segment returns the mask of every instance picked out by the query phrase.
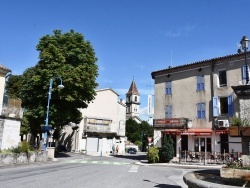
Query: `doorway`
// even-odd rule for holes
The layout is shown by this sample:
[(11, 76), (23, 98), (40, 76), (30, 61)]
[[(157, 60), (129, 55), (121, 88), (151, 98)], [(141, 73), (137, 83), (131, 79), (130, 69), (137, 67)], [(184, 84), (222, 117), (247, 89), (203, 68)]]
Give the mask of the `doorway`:
[(195, 137), (194, 142), (195, 153), (196, 152), (211, 152), (211, 138), (209, 137)]
[(188, 151), (188, 135), (181, 135), (181, 151)]

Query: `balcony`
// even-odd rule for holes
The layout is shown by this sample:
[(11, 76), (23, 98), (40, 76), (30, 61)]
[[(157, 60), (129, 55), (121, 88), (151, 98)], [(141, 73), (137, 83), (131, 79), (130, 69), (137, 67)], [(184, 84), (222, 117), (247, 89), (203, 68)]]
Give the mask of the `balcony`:
[(85, 129), (86, 132), (90, 132), (105, 133), (110, 133), (111, 131), (111, 127), (108, 125), (98, 125), (88, 124)]

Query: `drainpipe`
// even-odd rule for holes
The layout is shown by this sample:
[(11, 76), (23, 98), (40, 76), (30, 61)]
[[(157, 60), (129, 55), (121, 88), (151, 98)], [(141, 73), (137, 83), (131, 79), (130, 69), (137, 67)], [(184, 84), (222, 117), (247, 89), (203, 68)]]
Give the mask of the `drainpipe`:
[[(211, 64), (211, 70), (210, 79), (211, 87), (210, 85), (211, 89), (211, 93), (212, 105), (213, 108), (213, 104), (214, 90), (214, 78), (213, 80), (214, 72), (214, 65), (215, 61), (213, 60)], [(212, 124), (212, 128), (214, 131), (215, 125), (215, 120), (213, 116), (212, 120), (213, 119)]]

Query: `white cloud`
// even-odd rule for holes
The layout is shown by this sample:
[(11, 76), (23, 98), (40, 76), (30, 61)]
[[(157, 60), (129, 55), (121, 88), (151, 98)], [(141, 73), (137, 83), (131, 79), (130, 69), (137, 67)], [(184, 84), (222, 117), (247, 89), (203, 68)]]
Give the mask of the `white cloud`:
[(166, 36), (169, 37), (180, 37), (187, 36), (192, 32), (195, 30), (195, 26), (193, 26), (189, 24), (188, 24), (185, 26), (181, 27), (172, 29), (166, 32)]

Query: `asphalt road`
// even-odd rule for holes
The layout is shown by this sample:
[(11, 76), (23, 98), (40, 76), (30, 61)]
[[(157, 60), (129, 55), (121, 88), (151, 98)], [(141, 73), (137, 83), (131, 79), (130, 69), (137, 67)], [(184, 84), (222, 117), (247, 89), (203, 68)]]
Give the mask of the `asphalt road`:
[(134, 165), (139, 160), (145, 158), (145, 155), (133, 155), (109, 157), (76, 155), (66, 156), (69, 154), (65, 154), (65, 156), (57, 157), (58, 161), (54, 162), (26, 165), (22, 165), (5, 168), (0, 168), (0, 187), (3, 188), (59, 188), (70, 188), (68, 187), (80, 188), (84, 187), (91, 188), (108, 188), (112, 187), (121, 188), (150, 188), (154, 187), (169, 188), (176, 188), (187, 187), (182, 180), (183, 175), (187, 172), (192, 170), (188, 169), (183, 169), (170, 167), (154, 166), (146, 166)]

